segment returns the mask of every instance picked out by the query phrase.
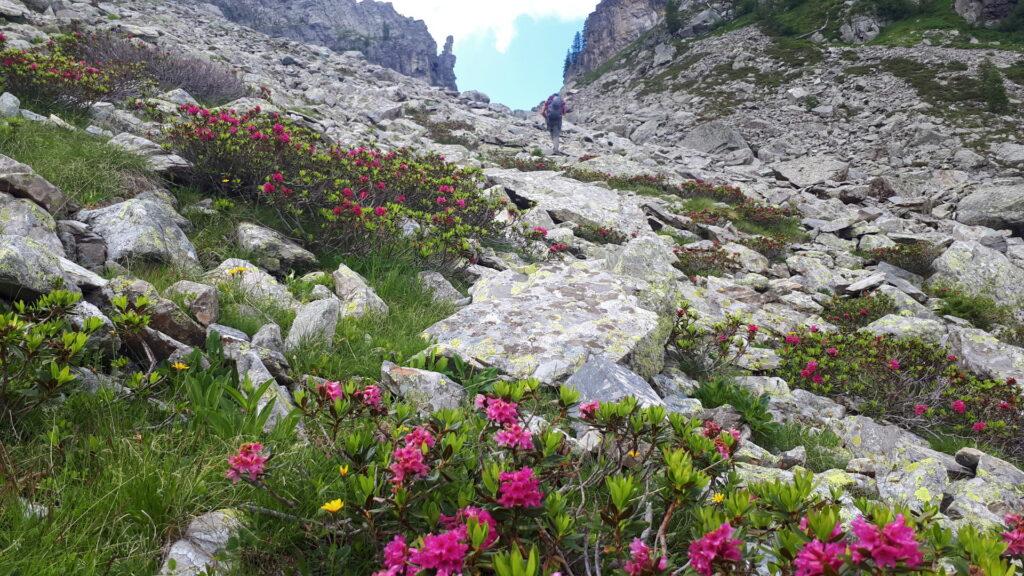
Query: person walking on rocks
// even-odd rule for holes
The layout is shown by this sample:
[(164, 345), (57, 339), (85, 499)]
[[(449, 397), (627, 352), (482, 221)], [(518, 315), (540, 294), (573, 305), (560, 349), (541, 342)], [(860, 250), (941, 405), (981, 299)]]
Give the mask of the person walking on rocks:
[(563, 116), (570, 112), (566, 102), (558, 92), (550, 96), (543, 105), (541, 113), (546, 122), (547, 128), (552, 138), (553, 146), (552, 154), (555, 155), (561, 154), (559, 150)]

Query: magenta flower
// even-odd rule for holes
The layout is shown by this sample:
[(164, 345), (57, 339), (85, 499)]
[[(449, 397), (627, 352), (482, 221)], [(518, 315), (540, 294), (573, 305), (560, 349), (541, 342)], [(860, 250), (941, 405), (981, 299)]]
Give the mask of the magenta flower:
[(483, 550), (489, 548), (498, 538), (499, 534), (497, 522), (487, 510), (481, 508), (470, 506), (462, 509), (454, 516), (449, 516), (441, 515), (440, 522), (446, 529), (451, 531), (460, 532), (462, 539), (468, 540), (467, 519), (476, 519), (479, 524), (488, 526), (488, 532), (482, 545)]
[(1007, 546), (1006, 555), (1011, 556), (1024, 556), (1024, 518), (1018, 515), (1010, 514), (1005, 517), (1005, 521), (1008, 526), (1009, 531), (1002, 533), (1003, 539)]
[(922, 416), (928, 411), (929, 407), (924, 404), (916, 404), (914, 407), (914, 412), (916, 416)]
[(382, 206), (378, 206), (374, 208), (374, 212), (376, 216), (381, 217), (385, 216), (387, 213), (387, 208), (386, 208)]
[(737, 562), (742, 559), (741, 546), (741, 541), (731, 538), (733, 529), (727, 521), (719, 528), (692, 542), (689, 547), (689, 557), (692, 568), (703, 576), (712, 576), (713, 572), (712, 566), (716, 561)]
[(404, 568), (409, 560), (409, 555), (410, 551), (404, 536), (400, 535), (396, 535), (393, 540), (386, 545), (384, 549), (384, 564), (385, 568)]
[(423, 445), (425, 445), (429, 448), (434, 448), (436, 441), (433, 435), (429, 431), (422, 427), (416, 427), (413, 431), (406, 435), (404, 439), (406, 447), (415, 447), (421, 450)]
[(426, 476), (429, 472), (429, 468), (425, 462), (423, 452), (419, 446), (405, 446), (407, 447), (398, 448), (394, 451), (391, 464), (389, 467), (393, 475), (392, 483), (401, 486), (405, 481), (407, 477), (419, 477)]
[(500, 482), (498, 503), (502, 506), (508, 508), (520, 507), (533, 508), (541, 506), (543, 495), (539, 488), (539, 482), (531, 468), (527, 467), (515, 472), (504, 472), (499, 475)]
[(455, 201), (455, 205), (460, 208), (465, 208), (467, 204), (466, 200), (464, 199), (458, 199)]
[(506, 401), (500, 398), (486, 398), (486, 417), (497, 425), (508, 426), (515, 424), (518, 419), (517, 403)]
[(267, 182), (263, 185), (262, 189), (264, 193), (269, 194), (273, 193), (276, 189), (276, 188), (273, 183)]
[(381, 389), (375, 385), (370, 385), (362, 390), (358, 390), (352, 395), (363, 402), (363, 404), (375, 410), (379, 410), (383, 408)]
[(821, 576), (827, 574), (836, 574), (843, 564), (842, 556), (846, 551), (846, 546), (841, 543), (831, 543), (827, 544), (815, 539), (804, 546), (797, 555), (794, 562), (796, 569), (795, 576)]
[(760, 329), (758, 325), (754, 324), (751, 324), (747, 326), (747, 331), (750, 336), (753, 336), (757, 334)]
[(861, 516), (852, 522), (852, 530), (858, 540), (852, 547), (852, 561), (859, 563), (870, 557), (879, 568), (895, 568), (901, 562), (912, 568), (921, 563), (923, 559), (913, 529), (905, 524), (905, 520), (902, 514), (896, 516), (895, 520), (882, 528), (868, 522)]
[(962, 400), (957, 399), (951, 403), (951, 407), (954, 412), (958, 414), (964, 414), (966, 410), (966, 403)]
[(630, 560), (626, 562), (623, 568), (628, 576), (642, 576), (662, 572), (667, 569), (667, 558), (662, 557), (655, 561), (651, 556), (651, 548), (638, 538), (634, 538), (630, 546), (630, 552), (631, 556)]
[(1004, 401), (999, 402), (998, 407), (1003, 410), (1011, 410), (1013, 405), (1009, 402), (1004, 400)]
[(440, 196), (436, 198), (436, 203), (439, 205), (443, 205), (447, 203), (447, 198), (443, 196)]
[(982, 432), (987, 429), (987, 422), (983, 421), (977, 421), (972, 426), (972, 430), (975, 432)]
[(785, 343), (789, 345), (800, 345), (801, 341), (800, 337), (795, 334), (788, 334), (785, 338)]
[(317, 391), (323, 396), (329, 399), (333, 402), (343, 395), (343, 390), (341, 384), (337, 382), (330, 381), (317, 386)]
[(830, 347), (826, 350), (826, 354), (831, 357), (837, 357), (839, 353), (838, 349), (834, 347)]
[(893, 359), (888, 362), (888, 366), (891, 370), (895, 371), (899, 371), (901, 368), (901, 364), (899, 360), (897, 359)]
[(512, 449), (531, 450), (533, 449), (532, 435), (530, 431), (524, 429), (516, 423), (500, 431), (495, 434), (495, 441), (501, 446)]
[(228, 458), (229, 468), (226, 473), (226, 477), (235, 483), (246, 476), (250, 482), (258, 482), (265, 473), (265, 467), (268, 457), (263, 455), (263, 446), (259, 443), (246, 443), (241, 445), (238, 453)]
[(596, 413), (600, 407), (600, 403), (597, 401), (588, 401), (580, 404), (579, 409), (581, 418), (585, 420), (591, 420), (595, 417)]
[(436, 570), (436, 576), (456, 576), (461, 574), (466, 554), (470, 548), (465, 542), (464, 534), (455, 531), (450, 531), (437, 535), (429, 534), (423, 538), (423, 545), (418, 549), (413, 549), (410, 556), (410, 562), (416, 566), (418, 573), (425, 570)]

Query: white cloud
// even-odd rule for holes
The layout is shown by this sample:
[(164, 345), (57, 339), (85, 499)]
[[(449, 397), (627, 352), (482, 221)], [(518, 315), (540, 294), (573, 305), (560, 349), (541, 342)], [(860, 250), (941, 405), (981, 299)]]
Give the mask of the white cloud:
[(443, 45), (445, 37), (454, 34), (456, 41), (480, 34), (494, 33), (496, 41), (495, 46), (498, 52), (504, 53), (517, 34), (515, 20), (522, 16), (537, 18), (551, 17), (564, 20), (584, 19), (595, 7), (599, 0), (390, 0), (397, 10), (404, 15), (424, 20), (438, 43)]

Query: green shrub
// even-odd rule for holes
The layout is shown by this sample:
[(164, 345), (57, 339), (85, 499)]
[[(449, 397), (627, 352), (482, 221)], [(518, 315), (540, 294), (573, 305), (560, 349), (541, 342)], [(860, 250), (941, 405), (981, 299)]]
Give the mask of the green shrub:
[(688, 246), (678, 246), (673, 249), (678, 261), (673, 265), (689, 277), (708, 276), (721, 276), (734, 272), (740, 268), (740, 264), (733, 255), (717, 245), (709, 249), (692, 248)]
[(898, 312), (894, 302), (889, 296), (879, 293), (874, 293), (850, 298), (835, 296), (824, 305), (823, 318), (830, 323), (835, 325), (845, 332), (854, 331), (867, 325), (887, 315)]
[(869, 257), (877, 261), (883, 261), (918, 275), (927, 276), (931, 274), (933, 262), (944, 252), (942, 248), (926, 242), (916, 242), (908, 244), (898, 244), (894, 247), (873, 249), (868, 253)]
[(745, 325), (738, 316), (730, 316), (722, 321), (709, 325), (701, 322), (688, 303), (684, 303), (677, 311), (671, 339), (682, 355), (680, 366), (684, 372), (702, 380), (726, 375), (735, 370), (735, 366), (757, 334), (759, 327)]
[(1014, 322), (1013, 311), (1010, 307), (999, 305), (990, 296), (969, 294), (954, 286), (938, 286), (932, 289), (933, 294), (942, 300), (938, 314), (954, 316), (968, 321), (976, 327), (987, 331), (991, 330), (998, 324), (1009, 324)]
[(680, 0), (668, 0), (665, 7), (665, 22), (667, 31), (671, 35), (676, 35), (682, 27), (682, 21), (680, 13)]
[(986, 59), (981, 65), (979, 69), (982, 97), (986, 104), (988, 111), (1000, 114), (1007, 112), (1009, 109), (1009, 99), (1006, 92), (1002, 75), (997, 67)]

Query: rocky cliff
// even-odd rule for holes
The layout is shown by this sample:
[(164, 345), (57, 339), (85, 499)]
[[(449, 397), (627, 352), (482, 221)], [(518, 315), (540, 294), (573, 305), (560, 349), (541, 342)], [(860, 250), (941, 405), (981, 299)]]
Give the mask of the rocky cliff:
[(456, 90), (455, 57), (452, 51), (453, 39), (449, 37), (441, 54), (437, 53), (437, 45), (423, 21), (406, 17), (398, 13), (390, 3), (350, 0), (213, 0), (227, 18), (273, 36), (286, 37), (327, 47), (339, 52), (360, 51), (371, 61), (409, 76), (426, 80), (435, 85)]
[(602, 0), (586, 20), (584, 32), (585, 48), (569, 72), (569, 76), (585, 73), (590, 71), (608, 60), (624, 47), (655, 26), (663, 17), (666, 0)]

